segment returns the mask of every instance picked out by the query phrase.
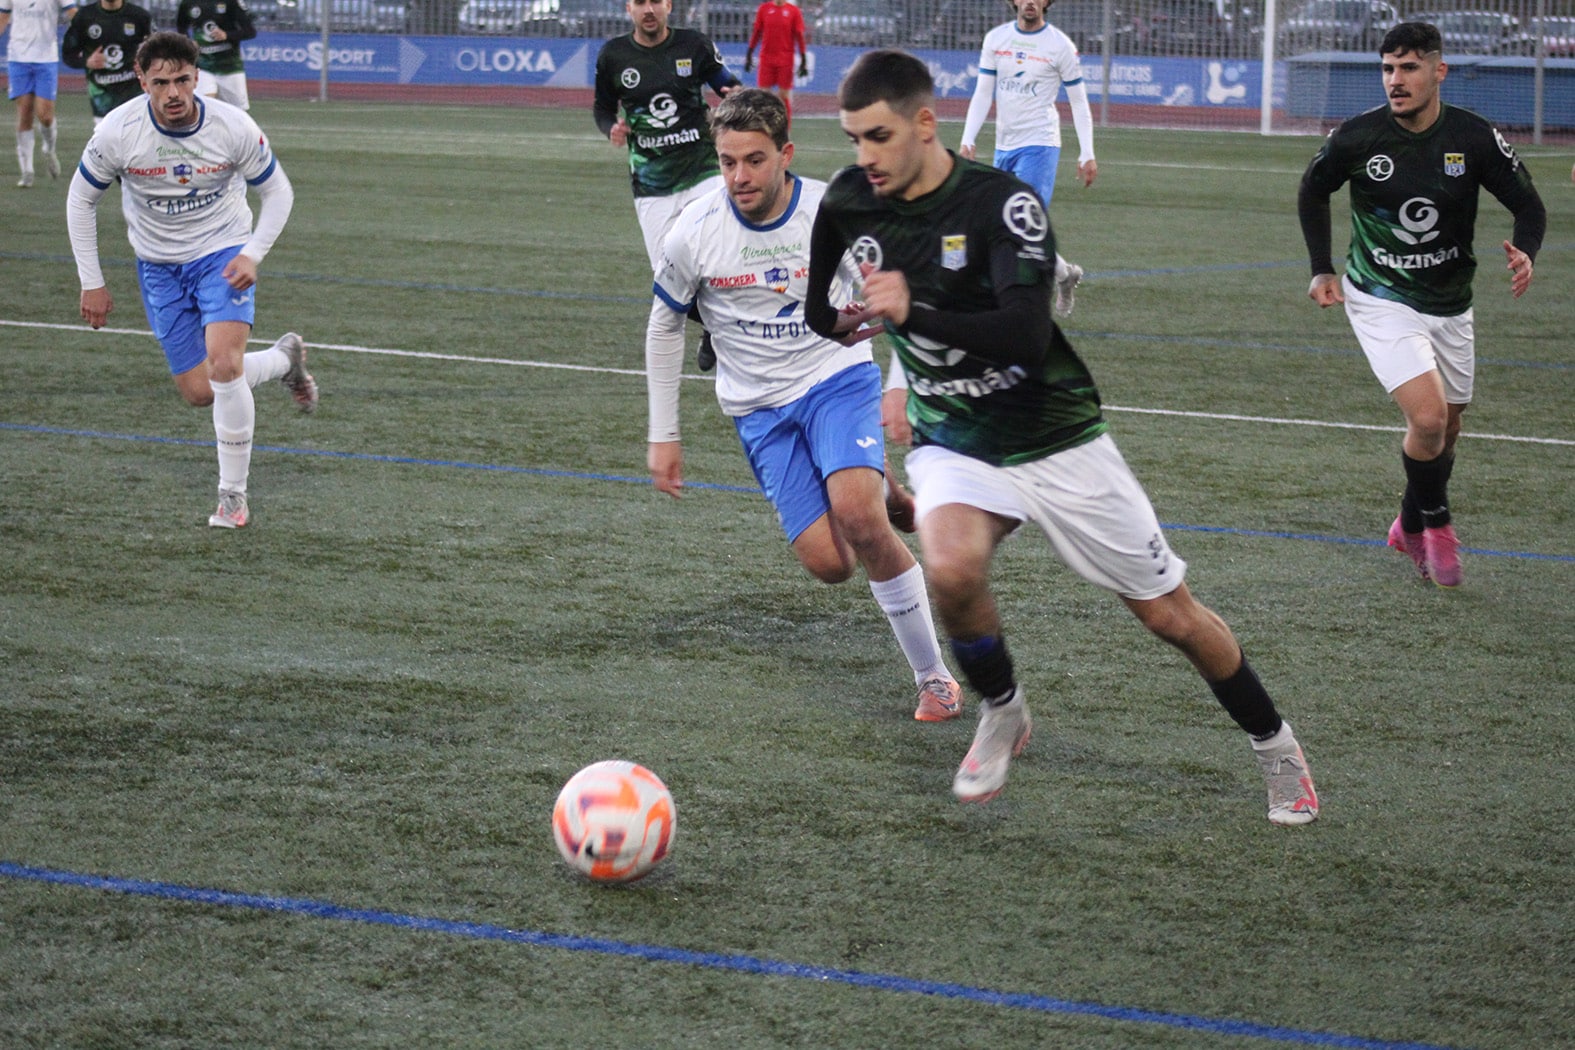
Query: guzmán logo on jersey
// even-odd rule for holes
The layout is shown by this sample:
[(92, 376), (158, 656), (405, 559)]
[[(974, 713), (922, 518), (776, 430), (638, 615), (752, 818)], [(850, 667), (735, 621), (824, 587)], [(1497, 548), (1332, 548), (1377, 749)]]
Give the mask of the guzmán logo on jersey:
[(1002, 209), (1003, 219), (1009, 231), (1026, 242), (1035, 243), (1043, 241), (1048, 231), (1048, 222), (1042, 205), (1031, 192), (1020, 191), (1009, 197)]
[(622, 72), (620, 76), (620, 82), (625, 89), (632, 89), (638, 86), (641, 79), (640, 74), (638, 69), (631, 67), (627, 67)]
[(849, 249), (854, 263), (858, 266), (868, 264), (874, 269), (880, 269), (883, 262), (883, 252), (878, 242), (872, 237), (865, 235), (858, 238)]
[(1393, 230), (1396, 237), (1405, 243), (1415, 245), (1427, 243), (1439, 236), (1439, 231), (1435, 228), (1439, 218), (1439, 209), (1430, 199), (1417, 197), (1407, 201), (1402, 205), (1398, 216), (1401, 226)]
[(1366, 166), (1366, 173), (1372, 180), (1381, 182), (1389, 179), (1394, 173), (1394, 162), (1390, 156), (1379, 154), (1368, 159)]
[(651, 125), (656, 128), (663, 129), (670, 127), (677, 122), (679, 115), (677, 101), (670, 95), (666, 93), (660, 93), (652, 98), (648, 110)]

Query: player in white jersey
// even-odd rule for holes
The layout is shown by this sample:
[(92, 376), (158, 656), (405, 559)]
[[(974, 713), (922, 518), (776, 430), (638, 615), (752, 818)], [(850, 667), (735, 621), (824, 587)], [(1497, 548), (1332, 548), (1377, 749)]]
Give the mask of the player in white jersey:
[(31, 187), (34, 181), (35, 117), (42, 143), (46, 169), (52, 178), (58, 178), (61, 170), (56, 149), (55, 101), (58, 93), (58, 25), (75, 14), (77, 5), (66, 0), (0, 0), (0, 35), (9, 31), (7, 50), (8, 95), (15, 102), (17, 113), (16, 153), (20, 168), (19, 188)]
[[(299, 336), (289, 332), (266, 351), (245, 352), (254, 317), (257, 267), (282, 231), (293, 205), (293, 189), (263, 133), (245, 111), (216, 100), (197, 99), (196, 44), (181, 34), (159, 31), (138, 50), (136, 66), (146, 96), (117, 107), (100, 124), (86, 148), (69, 192), (66, 217), (81, 284), (80, 314), (95, 329), (103, 326), (114, 305), (99, 263), (96, 208), (108, 187), (119, 179), (128, 236), (135, 253), (143, 303), (151, 327), (162, 345), (179, 393), (194, 407), (212, 406), (220, 472), (218, 509), (209, 519), (210, 526), (236, 528), (248, 524), (247, 486), (255, 417), (252, 387), (279, 378), (303, 411), (312, 412), (319, 398), (315, 381), (304, 369), (304, 346)], [(257, 191), (262, 205), (255, 231), (245, 196), (248, 184)]]
[[(977, 137), (994, 103), (997, 121), (993, 166), (1011, 172), (1035, 188), (1047, 209), (1051, 205), (1062, 142), (1056, 100), (1064, 87), (1069, 101), (1079, 145), (1078, 173), (1087, 188), (1098, 174), (1093, 145), (1093, 121), (1076, 45), (1063, 33), (1045, 20), (1045, 11), (1055, 0), (1010, 0), (1017, 18), (989, 31), (982, 42), (978, 76), (967, 113), (959, 153), (969, 160), (975, 159)], [(1055, 310), (1062, 315), (1070, 314), (1083, 269), (1057, 255)]]
[(943, 721), (960, 714), (961, 688), (946, 667), (936, 637), (923, 571), (888, 519), (883, 443), (879, 420), (880, 376), (864, 340), (875, 333), (859, 305), (851, 304), (839, 320), (840, 344), (816, 335), (804, 321), (802, 304), (807, 282), (810, 233), (824, 184), (788, 173), (794, 148), (787, 138), (788, 116), (782, 100), (769, 91), (742, 88), (729, 94), (709, 118), (725, 186), (688, 205), (666, 238), (654, 279), (655, 299), (646, 332), (649, 406), (648, 465), (657, 490), (679, 497), (684, 482), (678, 413), (686, 312), (698, 301), (712, 331), (717, 357), (717, 396), (725, 413), (732, 417), (747, 457), (798, 559), (809, 573), (827, 584), (845, 581), (862, 566), (919, 685), (916, 720)]

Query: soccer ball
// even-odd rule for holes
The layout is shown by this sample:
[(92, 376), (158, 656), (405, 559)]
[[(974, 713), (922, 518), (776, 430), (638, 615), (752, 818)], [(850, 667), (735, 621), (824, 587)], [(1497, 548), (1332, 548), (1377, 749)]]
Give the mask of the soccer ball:
[(612, 760), (594, 763), (575, 774), (561, 790), (554, 805), (552, 825), (555, 842), (566, 862), (594, 881), (612, 883), (632, 881), (646, 875), (669, 851), (676, 829), (676, 811), (672, 796), (662, 780), (646, 768), (630, 761)]

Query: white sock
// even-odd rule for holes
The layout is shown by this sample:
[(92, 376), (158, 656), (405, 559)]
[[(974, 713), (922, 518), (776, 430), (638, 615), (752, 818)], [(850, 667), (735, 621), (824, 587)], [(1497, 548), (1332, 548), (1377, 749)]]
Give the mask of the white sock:
[(914, 673), (916, 684), (937, 674), (952, 677), (946, 667), (936, 638), (932, 614), (921, 565), (915, 564), (911, 569), (888, 581), (868, 581), (872, 593), (889, 620), (895, 636)]
[(248, 387), (254, 389), (262, 383), (281, 378), (285, 375), (290, 366), (289, 356), (276, 344), (268, 349), (246, 353), (243, 357), (243, 367), (245, 380)]
[(51, 123), (46, 125), (41, 123), (40, 128), (43, 152), (50, 153), (55, 151), (56, 143), (57, 123)]
[(214, 394), (213, 416), (217, 445), (220, 474), (219, 489), (246, 493), (255, 419), (255, 406), (251, 389), (243, 376), (227, 382), (209, 381)]
[(31, 130), (16, 132), (17, 149), (16, 149), (21, 175), (27, 175), (32, 174), (34, 170), (33, 157), (35, 132)]
[(1282, 724), (1277, 732), (1261, 741), (1255, 738), (1251, 738), (1253, 748), (1258, 751), (1272, 750), (1290, 745), (1296, 741), (1289, 722), (1282, 720)]

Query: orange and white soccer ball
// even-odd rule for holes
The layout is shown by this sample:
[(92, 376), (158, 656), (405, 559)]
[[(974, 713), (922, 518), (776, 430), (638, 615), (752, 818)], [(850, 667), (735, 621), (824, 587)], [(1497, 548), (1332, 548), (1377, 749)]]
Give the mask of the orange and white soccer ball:
[(566, 862), (596, 882), (627, 882), (644, 876), (668, 854), (676, 829), (676, 809), (669, 789), (655, 773), (631, 761), (609, 760), (595, 763), (574, 774), (559, 793), (553, 811), (552, 825), (555, 842)]

